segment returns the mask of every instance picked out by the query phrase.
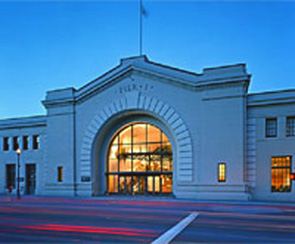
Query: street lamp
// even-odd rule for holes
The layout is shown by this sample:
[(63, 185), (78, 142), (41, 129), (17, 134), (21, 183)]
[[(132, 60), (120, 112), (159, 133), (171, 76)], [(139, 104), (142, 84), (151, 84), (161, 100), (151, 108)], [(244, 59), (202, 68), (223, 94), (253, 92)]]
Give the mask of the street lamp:
[(19, 190), (20, 186), (19, 188), (20, 176), (20, 159), (21, 149), (18, 148), (16, 151), (17, 155), (17, 177), (18, 175), (17, 180), (17, 198), (19, 201), (20, 197), (20, 188)]

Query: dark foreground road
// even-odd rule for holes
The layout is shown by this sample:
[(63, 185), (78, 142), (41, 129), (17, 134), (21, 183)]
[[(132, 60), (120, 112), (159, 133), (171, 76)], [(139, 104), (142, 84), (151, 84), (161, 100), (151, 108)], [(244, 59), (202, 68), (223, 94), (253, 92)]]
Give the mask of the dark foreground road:
[(31, 198), (25, 197), (18, 201), (14, 198), (11, 203), (6, 197), (0, 197), (0, 242), (86, 242), (115, 243), (119, 242), (128, 243), (151, 243), (193, 212), (199, 213), (197, 217), (171, 241), (175, 243), (195, 243), (200, 242), (213, 243), (219, 242), (226, 243), (230, 242), (247, 243), (295, 243), (295, 206), (274, 206), (204, 203), (172, 201), (159, 201), (127, 200), (98, 198), (89, 200), (60, 198)]

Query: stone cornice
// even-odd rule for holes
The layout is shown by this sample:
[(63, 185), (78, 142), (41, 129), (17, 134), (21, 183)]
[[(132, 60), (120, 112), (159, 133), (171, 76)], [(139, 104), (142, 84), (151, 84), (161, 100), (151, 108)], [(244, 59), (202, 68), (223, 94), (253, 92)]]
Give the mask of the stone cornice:
[(249, 94), (247, 98), (247, 106), (251, 107), (258, 106), (278, 105), (281, 104), (291, 104), (291, 103), (295, 104), (295, 89), (289, 89), (291, 90), (286, 90), (267, 92), (253, 94)]
[(71, 88), (66, 88), (47, 92), (46, 99), (42, 101), (43, 105), (47, 108), (58, 107), (66, 106), (70, 106), (74, 104), (75, 102), (75, 95), (76, 91), (74, 88), (70, 87)]
[(70, 106), (74, 104), (75, 102), (75, 98), (73, 97), (72, 99), (68, 98), (64, 98), (51, 100), (43, 100), (42, 103), (46, 108), (61, 107), (66, 106)]
[(29, 127), (33, 127), (46, 126), (47, 124), (47, 116), (35, 116), (31, 117), (15, 118), (10, 119), (0, 120), (0, 130), (9, 129), (20, 128)]
[[(122, 64), (114, 69), (105, 76), (96, 80), (88, 85), (83, 87), (77, 91), (77, 95), (78, 101), (80, 96), (84, 93), (89, 93), (89, 90), (94, 89), (98, 89), (107, 85), (115, 80), (119, 77), (128, 72), (133, 70), (154, 76), (172, 81), (172, 83), (179, 84), (191, 87), (198, 87), (210, 85), (216, 85), (221, 83), (234, 82), (238, 82), (242, 80), (246, 80), (249, 82), (251, 76), (245, 72), (245, 65), (243, 64), (232, 65), (205, 69), (203, 74), (197, 74), (190, 72), (185, 71), (171, 67), (151, 62), (145, 59), (145, 61), (131, 62), (131, 61), (127, 63), (127, 66), (122, 66)], [(221, 75), (224, 69), (225, 75)], [(234, 72), (229, 72), (232, 68)]]
[(188, 89), (197, 90), (208, 87), (225, 86), (227, 85), (232, 86), (234, 82), (240, 85), (242, 81), (248, 87), (250, 80), (250, 75), (246, 74), (245, 64), (240, 64), (224, 66), (213, 68), (208, 68), (204, 69), (202, 74), (199, 74), (152, 62), (149, 61), (145, 55), (137, 57), (122, 59), (120, 64), (113, 69), (96, 79), (77, 90), (73, 88), (69, 88), (58, 90), (48, 92), (46, 98), (43, 103), (46, 108), (52, 107), (67, 106), (73, 105), (76, 102), (80, 102), (86, 99), (92, 95), (104, 90), (114, 84), (120, 81), (124, 77), (133, 72), (137, 72), (146, 75), (158, 78), (165, 82), (166, 81), (173, 85), (178, 85)]
[(125, 76), (127, 74), (133, 71), (135, 68), (131, 66), (126, 66), (128, 67), (125, 67), (114, 74), (103, 77), (101, 80), (97, 80), (97, 82), (94, 82), (88, 86), (83, 87), (77, 90), (77, 91), (75, 94), (76, 101), (79, 101), (84, 99), (88, 96), (99, 91), (103, 90), (108, 87), (114, 82)]

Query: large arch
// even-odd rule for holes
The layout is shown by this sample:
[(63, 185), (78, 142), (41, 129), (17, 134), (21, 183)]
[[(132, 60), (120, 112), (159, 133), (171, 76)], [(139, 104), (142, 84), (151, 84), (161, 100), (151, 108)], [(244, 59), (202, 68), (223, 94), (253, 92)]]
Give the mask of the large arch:
[[(111, 139), (106, 141), (109, 144), (107, 152), (103, 154), (107, 156), (104, 170), (106, 179), (104, 188), (108, 194), (144, 195), (160, 195), (171, 194), (173, 191), (173, 149), (171, 142), (165, 132), (158, 127), (153, 123), (143, 121), (135, 116), (135, 122), (126, 123), (114, 133)], [(96, 147), (98, 155), (101, 147)]]
[[(80, 171), (81, 175), (93, 178), (93, 172), (95, 168), (95, 159), (93, 155), (94, 147), (97, 146), (97, 141), (100, 135), (103, 135), (103, 132), (108, 129), (110, 124), (115, 122), (118, 117), (126, 116), (129, 114), (139, 114), (148, 116), (157, 120), (166, 128), (166, 131), (174, 142), (174, 155), (173, 159), (175, 167), (173, 171), (174, 184), (193, 182), (193, 150), (191, 137), (188, 129), (184, 121), (172, 107), (157, 98), (144, 95), (137, 91), (132, 91), (126, 93), (120, 98), (108, 104), (94, 116), (86, 130), (82, 142), (80, 164)], [(99, 194), (102, 194), (101, 189)]]

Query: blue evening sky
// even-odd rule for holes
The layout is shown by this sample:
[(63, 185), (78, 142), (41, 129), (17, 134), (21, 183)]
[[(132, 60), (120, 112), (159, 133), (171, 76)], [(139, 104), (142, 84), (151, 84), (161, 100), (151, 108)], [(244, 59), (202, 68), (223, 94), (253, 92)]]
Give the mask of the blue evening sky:
[[(45, 114), (45, 111), (41, 103), (48, 90), (73, 86), (77, 89), (117, 65), (121, 58), (139, 55), (139, 0), (121, 1), (69, 1), (41, 1), (0, 1), (0, 119), (4, 118)], [(246, 63), (248, 72), (252, 74), (252, 82), (249, 92), (256, 92), (282, 89), (295, 88), (294, 72), (295, 68), (295, 2), (291, 1), (186, 1), (170, 1), (142, 0), (149, 16), (144, 19), (143, 42), (143, 51), (153, 61), (199, 73), (204, 68), (239, 63)]]

